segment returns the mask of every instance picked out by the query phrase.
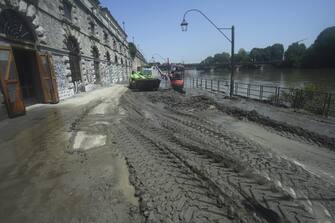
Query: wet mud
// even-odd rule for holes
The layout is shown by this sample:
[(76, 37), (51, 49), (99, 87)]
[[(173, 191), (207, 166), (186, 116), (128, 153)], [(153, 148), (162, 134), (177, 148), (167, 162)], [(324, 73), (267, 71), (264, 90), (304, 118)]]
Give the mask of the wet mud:
[[(329, 145), (316, 137), (287, 128), (270, 126), (257, 114), (230, 110), (208, 96), (199, 95), (193, 96), (181, 94), (168, 90), (153, 92), (132, 92), (121, 85), (108, 90), (65, 102), (57, 108), (46, 108), (32, 116), (30, 120), (22, 119), (26, 131), (18, 129), (4, 132), (1, 139), (2, 156), (0, 170), (1, 177), (0, 188), (0, 222), (146, 222), (150, 223), (163, 222), (200, 222), (333, 222), (335, 214), (335, 187), (330, 175), (334, 175), (330, 169), (334, 168), (332, 151), (319, 145)], [(308, 145), (308, 150), (300, 160), (298, 156), (304, 149)], [(312, 165), (308, 164), (309, 156), (311, 161)], [(295, 147), (294, 153), (289, 149)], [(321, 155), (316, 159), (313, 155)], [(316, 164), (323, 161), (323, 165)]]
[(208, 97), (202, 96), (185, 96), (171, 91), (151, 92), (135, 92), (127, 91), (121, 99), (120, 106), (124, 113), (113, 131), (117, 143), (127, 160), (131, 173), (130, 178), (136, 189), (136, 194), (140, 199), (141, 212), (146, 218), (146, 222), (305, 222), (332, 221), (335, 213), (335, 187), (331, 182), (307, 170), (293, 160), (287, 159), (262, 145), (225, 126), (223, 122), (219, 125), (206, 115), (212, 111), (223, 114), (222, 109)]
[(50, 106), (35, 106), (26, 116), (0, 123), (1, 127), (0, 148), (0, 222), (12, 223), (21, 222), (48, 222), (52, 223), (67, 222), (75, 223), (84, 222), (143, 222), (143, 217), (140, 212), (138, 199), (135, 195), (135, 190), (129, 181), (129, 172), (126, 160), (121, 154), (111, 139), (109, 130), (112, 126), (109, 120), (113, 118), (114, 111), (118, 106), (118, 99), (125, 90), (123, 86), (116, 86), (110, 89), (103, 89), (84, 95), (64, 101), (58, 105)]

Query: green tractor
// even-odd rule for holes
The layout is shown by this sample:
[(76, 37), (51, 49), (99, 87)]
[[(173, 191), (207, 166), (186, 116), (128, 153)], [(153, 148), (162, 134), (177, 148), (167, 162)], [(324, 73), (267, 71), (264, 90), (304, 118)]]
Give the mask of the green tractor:
[(160, 81), (162, 80), (153, 77), (152, 73), (150, 69), (143, 69), (142, 71), (134, 72), (130, 75), (129, 86), (130, 89), (135, 89), (141, 91), (156, 91), (159, 89)]

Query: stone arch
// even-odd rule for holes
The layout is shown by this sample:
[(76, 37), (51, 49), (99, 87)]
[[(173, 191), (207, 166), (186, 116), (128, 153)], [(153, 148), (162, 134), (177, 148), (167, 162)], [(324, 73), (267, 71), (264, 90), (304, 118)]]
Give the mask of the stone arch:
[(37, 39), (37, 37), (34, 30), (32, 26), (27, 20), (27, 19), (15, 10), (13, 9), (4, 9), (0, 14), (0, 33), (4, 34), (8, 37), (15, 40), (19, 40), (28, 42), (35, 43)]
[(92, 46), (91, 52), (94, 59), (95, 60), (99, 60), (100, 54), (97, 46)]
[(82, 77), (81, 76), (80, 62), (81, 62), (80, 48), (78, 40), (73, 36), (71, 35), (65, 39), (65, 45), (69, 52), (69, 58), (70, 68), (71, 72), (72, 82), (79, 81), (81, 81)]
[(70, 52), (70, 53), (78, 55), (80, 54), (80, 48), (79, 43), (76, 38), (77, 37), (75, 37), (71, 35), (69, 36), (68, 36), (65, 43), (67, 48)]
[[(34, 35), (35, 42), (41, 43), (42, 44), (46, 44), (46, 38), (45, 29), (41, 26), (39, 17), (38, 12), (34, 4), (38, 0), (31, 0), (27, 1), (25, 0), (21, 0), (19, 1), (5, 1), (5, 7), (1, 12), (1, 13), (6, 11), (9, 10), (16, 12), (16, 15), (20, 16), (22, 20), (24, 20), (26, 25), (30, 28)], [(8, 21), (9, 20), (5, 20), (4, 21)], [(3, 20), (2, 18), (1, 21), (3, 21)]]

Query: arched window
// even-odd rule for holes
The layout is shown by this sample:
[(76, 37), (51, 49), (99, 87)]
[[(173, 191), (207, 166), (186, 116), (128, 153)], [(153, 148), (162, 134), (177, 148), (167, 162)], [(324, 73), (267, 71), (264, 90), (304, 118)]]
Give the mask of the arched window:
[(106, 55), (106, 59), (109, 66), (111, 63), (111, 57), (109, 52), (107, 50)]
[(108, 44), (109, 40), (108, 38), (108, 34), (105, 30), (103, 33), (104, 41), (105, 44)]
[(118, 64), (118, 58), (116, 54), (114, 60), (115, 64)]
[(115, 39), (113, 39), (113, 49), (116, 50), (117, 50), (117, 44)]
[(66, 41), (66, 45), (68, 50), (69, 50), (69, 58), (71, 73), (72, 80), (73, 82), (82, 80), (81, 79), (80, 62), (81, 58), (80, 55), (80, 51), (79, 44), (75, 37), (71, 36), (69, 36)]
[(99, 56), (100, 56), (98, 48), (95, 46), (93, 46), (92, 49), (92, 53), (94, 60), (94, 72), (96, 79), (96, 83), (100, 83), (101, 80), (100, 75), (100, 61)]
[(63, 3), (64, 16), (67, 20), (71, 21), (72, 19), (72, 7), (71, 3), (66, 0), (64, 0)]
[(36, 40), (34, 32), (33, 32), (31, 27), (24, 17), (23, 17), (15, 11), (11, 9), (5, 9), (7, 10), (3, 10), (0, 14), (0, 33), (2, 33), (6, 35), (6, 36), (17, 40), (21, 40), (30, 42), (34, 43)]

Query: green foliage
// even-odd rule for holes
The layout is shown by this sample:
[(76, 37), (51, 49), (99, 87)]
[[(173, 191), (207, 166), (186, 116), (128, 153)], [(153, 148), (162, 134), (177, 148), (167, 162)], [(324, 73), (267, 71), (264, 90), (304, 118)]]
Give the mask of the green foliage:
[(251, 62), (251, 60), (248, 53), (247, 53), (242, 47), (235, 56), (235, 61), (238, 62), (246, 63)]
[(210, 65), (214, 64), (214, 58), (211, 56), (208, 57), (204, 60), (201, 62), (201, 64), (206, 65)]
[(224, 52), (223, 53), (214, 55), (214, 64), (220, 65), (221, 64), (226, 64), (230, 63), (230, 55), (228, 53)]
[(134, 59), (137, 53), (137, 49), (134, 43), (130, 42), (129, 41), (128, 47), (129, 45), (129, 52), (132, 59)]
[(261, 62), (278, 61), (282, 61), (283, 56), (284, 52), (284, 47), (282, 44), (276, 43), (275, 45), (269, 46), (265, 48), (253, 48), (250, 53), (250, 57), (253, 62)]
[(206, 58), (206, 59), (201, 62), (202, 65), (216, 65), (229, 64), (230, 62), (230, 55), (228, 53), (224, 52), (220, 54), (215, 54), (214, 57), (210, 56)]
[(253, 62), (266, 62), (270, 60), (270, 53), (269, 48), (253, 48), (250, 53), (250, 56)]
[(265, 61), (266, 55), (266, 53), (264, 49), (260, 48), (253, 48), (250, 52), (250, 58), (251, 58), (253, 62), (261, 61)]
[(304, 67), (326, 68), (334, 68), (335, 66), (335, 27), (329, 27), (320, 33), (319, 35), (312, 46), (307, 50), (302, 60), (302, 63)]
[(323, 114), (324, 112), (324, 104), (327, 99), (327, 95), (326, 93), (322, 93), (322, 88), (320, 85), (312, 84), (306, 84), (303, 89), (290, 89), (286, 92), (282, 92), (280, 96), (282, 102), (286, 102), (289, 103), (289, 106), (298, 109), (303, 109), (307, 111), (310, 111), (317, 114)]
[(308, 83), (307, 85), (306, 83), (303, 89), (303, 90), (311, 92), (321, 92), (322, 90), (322, 86), (319, 85), (314, 83)]
[(273, 44), (270, 48), (270, 57), (272, 61), (281, 61), (283, 60), (284, 52), (284, 48), (283, 44), (275, 43), (277, 44)]
[[(284, 46), (279, 43), (274, 44), (265, 48), (253, 48), (249, 54), (243, 49), (240, 49), (236, 55), (235, 53), (236, 63), (240, 62), (244, 63), (251, 62), (278, 62), (272, 65), (283, 67), (290, 67), (299, 68), (303, 67), (310, 68), (335, 68), (335, 25), (334, 27), (330, 27), (321, 32), (313, 44), (307, 49), (306, 48), (305, 44), (296, 42), (291, 44), (284, 54)], [(221, 54), (217, 54), (213, 57), (208, 57), (200, 63), (203, 65), (221, 65), (228, 64), (230, 60), (230, 55), (226, 52)], [(283, 62), (283, 57), (285, 54), (285, 59)]]
[(306, 47), (305, 44), (294, 43), (290, 45), (285, 53), (285, 62), (288, 66), (297, 68), (301, 67), (302, 62), (302, 58), (303, 58), (306, 51)]

